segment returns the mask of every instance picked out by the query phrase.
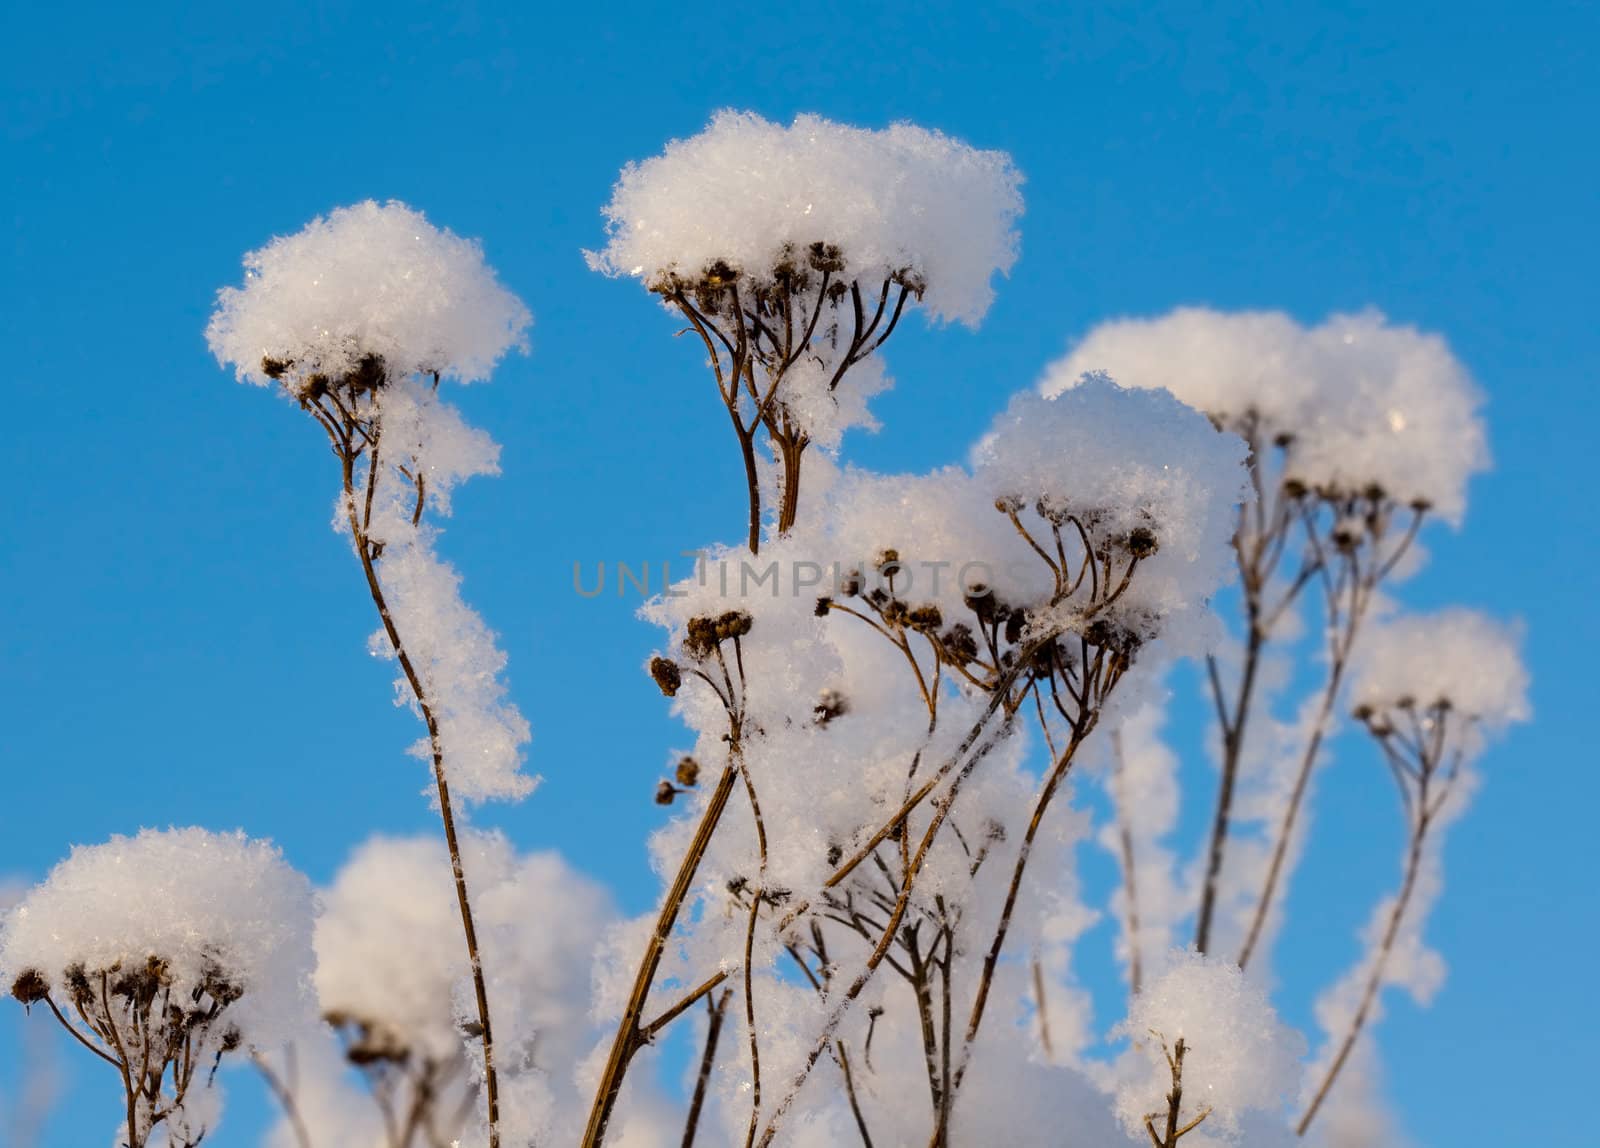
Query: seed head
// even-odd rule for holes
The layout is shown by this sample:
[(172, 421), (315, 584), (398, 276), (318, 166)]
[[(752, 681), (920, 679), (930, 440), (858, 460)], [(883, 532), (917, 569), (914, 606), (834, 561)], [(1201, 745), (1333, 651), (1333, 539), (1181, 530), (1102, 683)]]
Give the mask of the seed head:
[(1154, 532), (1147, 527), (1141, 526), (1133, 529), (1129, 534), (1127, 543), (1130, 554), (1135, 558), (1144, 559), (1156, 553), (1159, 548), (1159, 542)]
[(940, 639), (943, 650), (953, 663), (959, 666), (964, 666), (976, 660), (978, 653), (978, 647), (972, 631), (965, 623), (955, 623)]
[(844, 260), (838, 245), (816, 242), (811, 244), (808, 250), (808, 262), (813, 269), (825, 273), (837, 273), (844, 268)]
[(654, 797), (655, 803), (662, 806), (669, 806), (673, 803), (678, 791), (671, 782), (662, 779), (657, 786)]
[(24, 1006), (29, 1006), (48, 997), (50, 989), (48, 982), (41, 972), (35, 969), (26, 969), (16, 977), (11, 987), (11, 995)]
[(674, 697), (681, 687), (682, 681), (681, 671), (677, 664), (670, 659), (660, 656), (654, 656), (649, 665), (649, 672), (665, 697)]
[(693, 787), (697, 784), (700, 772), (700, 766), (696, 759), (691, 756), (683, 756), (676, 765), (675, 776), (678, 784), (687, 787)]

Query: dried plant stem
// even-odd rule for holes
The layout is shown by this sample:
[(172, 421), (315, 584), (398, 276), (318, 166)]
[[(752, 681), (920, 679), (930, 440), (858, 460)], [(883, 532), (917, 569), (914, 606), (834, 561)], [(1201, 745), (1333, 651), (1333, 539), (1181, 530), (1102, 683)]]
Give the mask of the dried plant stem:
[(313, 1148), (313, 1143), (308, 1129), (300, 1112), (292, 1089), (286, 1081), (279, 1077), (261, 1055), (255, 1054), (252, 1059), (272, 1095), (283, 1110), (299, 1148)]
[(1299, 764), (1291, 794), (1275, 833), (1271, 858), (1245, 940), (1236, 963), (1243, 969), (1248, 965), (1258, 945), (1275, 899), (1300, 809), (1303, 804), (1321, 747), (1329, 727), (1348, 661), (1347, 656), (1338, 655), (1331, 664), (1314, 726)]
[(742, 981), (748, 1044), (751, 1061), (752, 1089), (750, 1114), (745, 1142), (747, 1148), (753, 1143), (759, 1125), (762, 1088), (759, 1032), (756, 1020), (753, 965), (755, 933), (759, 922), (760, 908), (767, 895), (766, 876), (768, 861), (768, 845), (766, 829), (756, 788), (741, 749), (736, 741), (732, 753), (745, 788), (757, 834), (759, 874), (749, 907), (744, 947)]
[(930, 1144), (937, 1148), (943, 1148), (947, 1137), (948, 1099), (944, 1089), (945, 1081), (940, 1068), (939, 1051), (941, 1040), (934, 1018), (929, 966), (920, 951), (915, 934), (915, 926), (904, 931), (911, 934), (906, 944), (909, 962), (910, 979), (916, 1002), (932, 1111), (934, 1122), (934, 1129)]
[(1345, 1065), (1369, 1017), (1415, 888), (1423, 860), (1425, 842), (1437, 804), (1430, 809), (1427, 792), (1428, 773), (1422, 775), (1420, 798), (1410, 836), (1400, 891), (1390, 911), (1384, 932), (1366, 979), (1358, 1007), (1339, 1046), (1312, 1099), (1296, 1127), (1297, 1136), (1304, 1136)]
[(476, 928), (464, 870), (438, 722), (430, 698), (411, 659), (390, 610), (376, 568), (376, 555), (382, 551), (369, 536), (372, 489), (379, 476), (378, 440), (374, 432), (370, 448), (371, 454), (364, 513), (358, 510), (354, 473), (354, 451), (342, 451), (344, 498), (349, 526), (370, 594), (386, 634), (428, 730), (437, 799), (451, 863), (456, 894), (470, 966), (483, 1051), (484, 1083), (490, 1148), (499, 1148), (498, 1081), (493, 1052), (492, 1023)]
[(1339, 561), (1337, 577), (1327, 574), (1332, 561), (1325, 553), (1308, 519), (1308, 534), (1317, 556), (1314, 567), (1323, 572), (1327, 618), (1329, 671), (1318, 712), (1299, 765), (1290, 797), (1276, 830), (1269, 866), (1237, 964), (1242, 968), (1248, 965), (1258, 946), (1278, 892), (1300, 810), (1304, 803), (1321, 748), (1333, 721), (1334, 710), (1360, 629), (1378, 588), (1411, 546), (1423, 520), (1423, 511), (1415, 508), (1409, 526), (1389, 556), (1380, 552), (1388, 520), (1387, 512), (1375, 520), (1370, 553), (1363, 564), (1360, 553), (1347, 554)]
[(834, 1042), (835, 1049), (845, 1083), (848, 1102), (862, 1141), (863, 1148), (874, 1148), (874, 1143), (860, 1105), (855, 1086), (853, 1074), (845, 1042), (841, 1039)]
[[(990, 738), (982, 739), (990, 718), (999, 707), (1004, 692), (997, 690), (984, 714), (973, 725), (956, 754), (939, 769), (940, 779), (954, 772), (950, 785), (934, 801), (930, 822), (908, 860), (899, 891), (878, 940), (861, 971), (852, 980), (825, 1020), (822, 1031), (756, 1143), (764, 1148), (772, 1142), (783, 1119), (824, 1051), (829, 1047), (845, 1015), (870, 982), (892, 947), (909, 903), (915, 881), (966, 780), (979, 763), (1010, 731), (1012, 716), (1009, 710), (999, 728)], [(837, 874), (826, 883), (831, 887), (841, 876)]]
[(954, 1084), (959, 1089), (969, 1064), (973, 1046), (983, 1019), (999, 960), (1007, 938), (1033, 846), (1049, 806), (1071, 768), (1077, 751), (1093, 728), (1094, 722), (1092, 716), (1079, 724), (1054, 764), (1038, 795), (1014, 865), (994, 937), (985, 956), (963, 1042), (960, 1064), (955, 1073)]
[(1031, 962), (1036, 1014), (1038, 1022), (1041, 1045), (1047, 1057), (1053, 1059), (1054, 1053), (1048, 1015), (1048, 1005), (1042, 963), (1036, 954)]
[(1111, 732), (1113, 755), (1113, 799), (1117, 813), (1120, 856), (1127, 907), (1125, 917), (1125, 931), (1129, 953), (1130, 992), (1136, 997), (1142, 990), (1142, 939), (1138, 904), (1135, 848), (1128, 810), (1126, 787), (1126, 761), (1120, 729)]
[(1208, 658), (1208, 668), (1221, 720), (1222, 748), (1221, 778), (1208, 849), (1207, 862), (1196, 926), (1195, 947), (1202, 955), (1208, 951), (1230, 823), (1231, 811), (1241, 760), (1245, 728), (1265, 641), (1259, 626), (1259, 602), (1247, 587), (1246, 592), (1248, 626), (1241, 682), (1231, 715), (1224, 707), (1219, 676), (1214, 658)]
[(631, 1058), (646, 1041), (641, 1019), (662, 957), (698, 871), (739, 776), (739, 767), (731, 756), (717, 782), (661, 906), (613, 1042), (607, 1062), (597, 1086), (582, 1144), (587, 1148), (601, 1146)]
[(1154, 1113), (1145, 1117), (1145, 1127), (1155, 1148), (1176, 1148), (1180, 1139), (1194, 1129), (1210, 1115), (1211, 1109), (1207, 1108), (1187, 1123), (1180, 1126), (1183, 1091), (1182, 1080), (1183, 1063), (1187, 1050), (1184, 1038), (1180, 1037), (1175, 1043), (1172, 1051), (1166, 1054), (1172, 1086), (1167, 1096), (1168, 1105), (1165, 1115), (1164, 1135), (1157, 1135), (1153, 1122), (1158, 1113)]
[(732, 994), (731, 988), (714, 997), (706, 995), (708, 1020), (707, 1033), (695, 1086), (686, 1119), (680, 1148), (692, 1148), (715, 1062), (717, 1049), (727, 1006)]

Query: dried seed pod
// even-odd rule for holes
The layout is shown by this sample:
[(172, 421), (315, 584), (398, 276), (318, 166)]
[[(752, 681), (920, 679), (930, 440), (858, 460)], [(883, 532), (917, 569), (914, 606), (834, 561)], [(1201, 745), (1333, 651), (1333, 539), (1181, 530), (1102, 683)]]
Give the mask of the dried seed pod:
[(1151, 556), (1156, 553), (1159, 548), (1159, 542), (1154, 532), (1147, 527), (1141, 526), (1133, 529), (1130, 533), (1127, 540), (1127, 547), (1132, 556), (1139, 559), (1143, 559)]
[(814, 613), (816, 617), (823, 617), (828, 614), (833, 604), (831, 598), (825, 596), (817, 598), (815, 606)]
[(943, 623), (942, 613), (937, 605), (933, 603), (925, 603), (910, 610), (906, 620), (911, 628), (920, 632), (930, 632), (935, 631), (941, 627)]
[(681, 687), (682, 681), (681, 671), (677, 664), (668, 658), (657, 656), (652, 658), (649, 667), (649, 672), (664, 696), (673, 698)]
[(717, 620), (708, 616), (690, 618), (686, 625), (686, 635), (683, 648), (693, 657), (702, 659), (714, 650), (719, 642)]
[(655, 804), (662, 806), (669, 806), (673, 803), (678, 791), (671, 782), (663, 780), (658, 783), (654, 796)]
[(716, 621), (716, 633), (719, 640), (738, 639), (748, 634), (752, 628), (753, 622), (751, 615), (741, 610), (734, 610), (723, 613)]
[(49, 997), (50, 986), (42, 973), (35, 969), (26, 969), (15, 978), (11, 987), (11, 995), (25, 1007)]
[(700, 772), (700, 766), (696, 759), (691, 756), (685, 756), (679, 760), (675, 770), (675, 777), (678, 784), (687, 787), (693, 787), (697, 785)]
[(978, 647), (972, 631), (965, 623), (956, 623), (940, 637), (941, 647), (948, 658), (956, 665), (964, 666), (976, 660), (978, 653)]

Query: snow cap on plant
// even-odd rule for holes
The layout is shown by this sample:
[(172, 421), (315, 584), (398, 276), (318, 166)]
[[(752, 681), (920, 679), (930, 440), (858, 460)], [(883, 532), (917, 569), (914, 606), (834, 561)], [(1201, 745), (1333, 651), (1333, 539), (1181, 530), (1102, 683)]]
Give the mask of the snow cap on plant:
[(143, 969), (152, 958), (162, 963), (175, 999), (186, 1000), (203, 985), (224, 983), (239, 996), (227, 1005), (227, 1018), (245, 1043), (267, 1048), (292, 1038), (311, 1017), (310, 989), (313, 905), (309, 882), (286, 864), (274, 845), (242, 835), (187, 828), (112, 837), (106, 844), (78, 847), (11, 910), (0, 933), (0, 979), (8, 990), (30, 973), (53, 991), (63, 992), (75, 969), (90, 973)]
[(1489, 465), (1479, 389), (1441, 336), (1390, 321), (1376, 310), (1334, 315), (1310, 328), (1280, 312), (1224, 312), (1187, 306), (1160, 317), (1111, 320), (1094, 328), (1046, 372), (1040, 390), (1049, 395), (1075, 386), (1085, 372), (1107, 371), (1128, 387), (1165, 388), (1225, 424), (1239, 428), (1253, 415), (1263, 449), (1280, 439), (1288, 443), (1284, 474), (1314, 489), (1358, 495), (1372, 488), (1403, 505), (1423, 503), (1449, 522), (1458, 523), (1465, 507), (1467, 481)]
[(1165, 966), (1133, 1000), (1129, 1014), (1117, 1031), (1132, 1041), (1137, 1066), (1118, 1084), (1117, 1107), (1131, 1135), (1143, 1136), (1145, 1117), (1157, 1112), (1164, 1119), (1173, 1075), (1167, 1059), (1183, 1040), (1181, 1125), (1209, 1112), (1199, 1127), (1211, 1138), (1236, 1132), (1242, 1116), (1254, 1110), (1277, 1110), (1289, 1099), (1299, 1080), (1304, 1039), (1281, 1023), (1263, 991), (1231, 963), (1189, 951), (1171, 950)]
[(264, 385), (285, 377), (302, 383), (313, 376), (340, 377), (358, 369), (364, 361), (381, 363), (392, 377), (431, 372), (466, 383), (486, 378), (509, 349), (525, 349), (530, 313), (486, 265), (480, 244), (431, 225), (421, 213), (394, 200), (382, 205), (370, 200), (320, 216), (294, 235), (278, 238), (245, 256), (245, 285), (221, 289), (206, 335), (209, 347), (220, 362), (234, 367), (239, 380)]
[(588, 257), (595, 269), (652, 283), (665, 274), (697, 278), (709, 268), (724, 267), (729, 274), (761, 278), (796, 257), (813, 270), (836, 267), (838, 278), (872, 286), (896, 276), (914, 276), (924, 308), (935, 318), (977, 325), (992, 300), (991, 276), (1009, 271), (1018, 253), (1015, 219), (1021, 213), (1020, 176), (1005, 153), (977, 150), (940, 133), (901, 122), (879, 131), (852, 127), (801, 114), (787, 128), (749, 112), (722, 111), (698, 135), (670, 143), (662, 155), (625, 167), (605, 212), (609, 229), (608, 245)]
[[(1158, 623), (1166, 637), (1183, 644), (1183, 619), (1205, 614), (1207, 601), (1233, 569), (1229, 543), (1236, 521), (1235, 507), (1247, 494), (1244, 445), (1235, 435), (1220, 433), (1206, 418), (1164, 390), (1124, 388), (1105, 375), (1090, 375), (1050, 398), (1028, 393), (1018, 394), (974, 451), (974, 476), (988, 500), (1007, 499), (1056, 520), (1082, 522), (1093, 545), (1121, 551), (1121, 561), (1137, 555), (1140, 564), (1117, 613)], [(1069, 524), (1065, 536), (1071, 545), (1076, 529)]]
[(1491, 732), (1529, 719), (1531, 712), (1528, 700), (1529, 677), (1520, 655), (1520, 627), (1498, 621), (1476, 610), (1452, 608), (1428, 614), (1402, 615), (1385, 621), (1371, 629), (1358, 655), (1351, 696), (1354, 705), (1378, 712), (1402, 705), (1426, 709), (1441, 703)]

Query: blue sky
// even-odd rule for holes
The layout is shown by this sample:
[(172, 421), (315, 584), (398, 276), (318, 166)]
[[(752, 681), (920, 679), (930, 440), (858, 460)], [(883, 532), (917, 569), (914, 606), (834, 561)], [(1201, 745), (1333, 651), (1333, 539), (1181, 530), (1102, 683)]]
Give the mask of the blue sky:
[[(0, 505), (0, 874), (41, 877), (69, 846), (148, 825), (197, 823), (271, 837), (319, 880), (369, 831), (431, 830), (419, 768), (401, 752), (416, 734), (365, 649), (371, 610), (347, 552), (327, 527), (336, 476), (316, 429), (287, 404), (235, 383), (208, 358), (201, 334), (215, 288), (238, 280), (241, 253), (331, 207), (366, 197), (404, 199), (454, 231), (484, 238), (490, 260), (536, 313), (532, 352), (457, 400), (504, 444), (504, 476), (465, 488), (443, 547), (510, 653), (514, 694), (536, 729), (531, 762), (547, 781), (527, 804), (483, 812), (525, 847), (558, 847), (640, 911), (653, 897), (642, 840), (660, 816), (648, 793), (679, 733), (639, 666), (656, 637), (624, 600), (573, 595), (572, 562), (659, 561), (706, 540), (737, 538), (742, 511), (737, 462), (698, 358), (636, 285), (603, 280), (583, 267), (615, 172), (731, 105), (782, 118), (807, 110), (869, 126), (906, 118), (1012, 154), (1027, 177), (1023, 256), (981, 332), (905, 327), (889, 349), (897, 387), (876, 406), (886, 429), (847, 444), (851, 459), (880, 468), (923, 468), (957, 459), (1008, 397), (1098, 319), (1189, 304), (1282, 307), (1307, 320), (1366, 304), (1445, 334), (1487, 390), (1496, 471), (1476, 484), (1465, 530), (1430, 534), (1431, 565), (1402, 595), (1418, 607), (1458, 601), (1525, 618), (1537, 717), (1484, 762), (1490, 782), (1449, 846), (1447, 893), (1428, 930), (1452, 969), (1431, 1012), (1396, 1003), (1382, 1026), (1391, 1097), (1419, 1144), (1577, 1145), (1597, 1003), (1582, 979), (1599, 936), (1593, 884), (1595, 572), (1596, 291), (1600, 18), (1592, 6), (1555, 4), (919, 6), (757, 5), (727, 13), (665, 5), (467, 6), (455, 14), (395, 1), (381, 5), (6, 5), (8, 64), (1, 77), (6, 493)], [(1394, 845), (1352, 840), (1349, 864), (1311, 863), (1303, 893), (1323, 899), (1282, 948), (1287, 1011), (1353, 955), (1352, 930), (1389, 877)], [(61, 1050), (75, 1102), (50, 1125), (47, 1148), (105, 1142), (115, 1102), (84, 1057)], [(1327, 833), (1359, 816), (1364, 786), (1331, 779)], [(0, 1009), (0, 1088), (17, 1075), (16, 1010)], [(259, 1106), (246, 1096), (218, 1144), (251, 1144)]]

